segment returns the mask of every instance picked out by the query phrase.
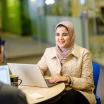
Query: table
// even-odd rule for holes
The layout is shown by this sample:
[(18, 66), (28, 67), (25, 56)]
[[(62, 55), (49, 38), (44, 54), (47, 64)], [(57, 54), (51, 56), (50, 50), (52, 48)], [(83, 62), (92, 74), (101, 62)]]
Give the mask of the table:
[(63, 83), (59, 83), (61, 84), (58, 84), (52, 87), (48, 88), (33, 87), (27, 86), (20, 86), (19, 89), (21, 89), (26, 95), (27, 99), (29, 103), (30, 104), (42, 103), (43, 104), (43, 103), (41, 102), (45, 102), (44, 104), (46, 104), (46, 102), (49, 102), (50, 102), (52, 98), (52, 102), (54, 97), (54, 100), (58, 98), (55, 98), (60, 96), (58, 95), (61, 95), (65, 88), (65, 84)]

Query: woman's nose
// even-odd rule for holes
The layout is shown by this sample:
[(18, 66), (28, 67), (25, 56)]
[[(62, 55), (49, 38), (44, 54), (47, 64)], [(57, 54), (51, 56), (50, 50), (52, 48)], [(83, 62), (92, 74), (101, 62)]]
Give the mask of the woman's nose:
[(60, 34), (59, 39), (63, 39), (63, 36), (61, 35)]

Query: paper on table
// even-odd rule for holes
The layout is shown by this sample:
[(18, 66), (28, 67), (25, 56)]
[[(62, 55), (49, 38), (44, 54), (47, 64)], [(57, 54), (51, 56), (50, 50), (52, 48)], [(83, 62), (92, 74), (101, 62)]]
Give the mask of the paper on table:
[(44, 96), (38, 93), (32, 93), (28, 95), (35, 99), (40, 99), (44, 97)]

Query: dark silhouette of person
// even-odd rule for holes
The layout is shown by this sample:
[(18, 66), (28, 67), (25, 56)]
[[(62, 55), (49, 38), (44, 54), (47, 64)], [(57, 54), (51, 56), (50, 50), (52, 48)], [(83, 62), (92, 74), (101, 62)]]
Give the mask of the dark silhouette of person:
[(0, 82), (0, 104), (28, 104), (25, 94), (19, 89), (16, 88), (4, 83)]

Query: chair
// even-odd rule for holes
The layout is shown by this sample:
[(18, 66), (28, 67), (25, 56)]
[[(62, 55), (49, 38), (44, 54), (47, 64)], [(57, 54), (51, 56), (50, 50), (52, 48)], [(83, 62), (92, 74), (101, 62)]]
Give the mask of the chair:
[(99, 96), (97, 96), (97, 87), (100, 73), (100, 65), (98, 63), (94, 62), (92, 63), (93, 67), (93, 75), (94, 83), (95, 87), (94, 92), (96, 99), (97, 104), (101, 104), (101, 100)]

